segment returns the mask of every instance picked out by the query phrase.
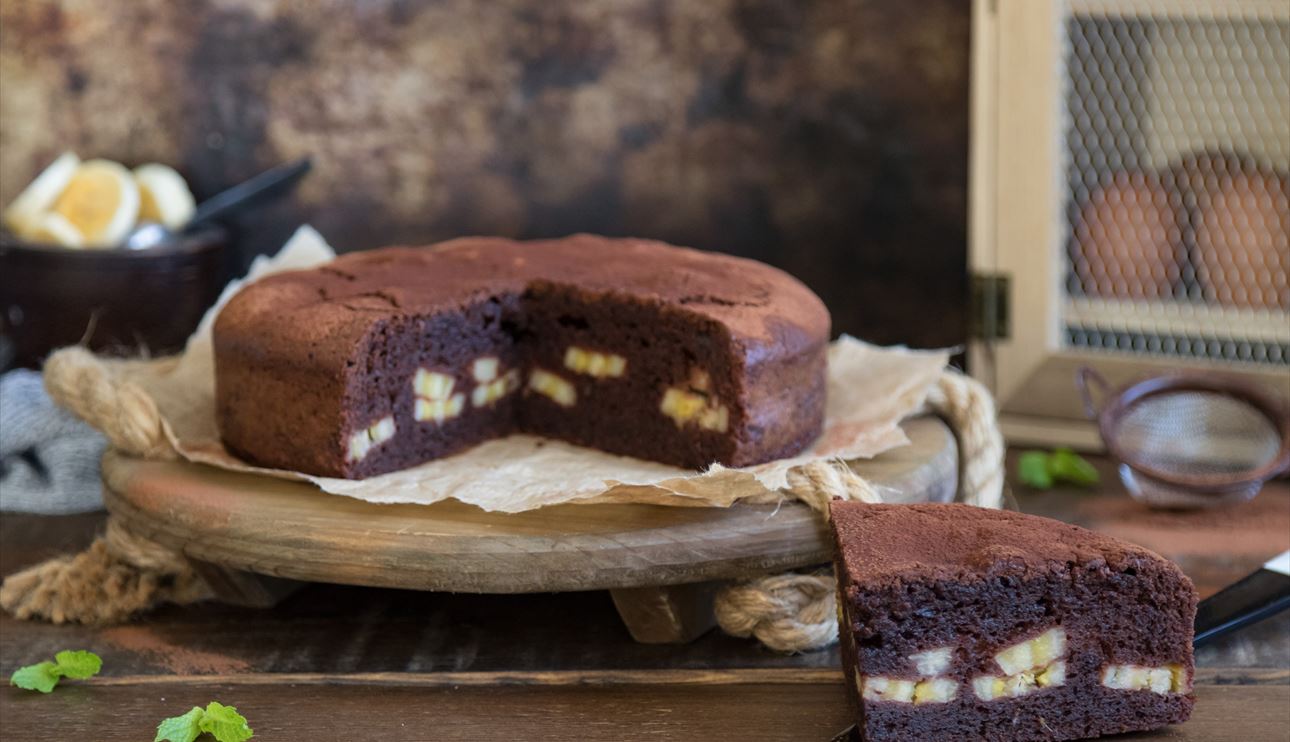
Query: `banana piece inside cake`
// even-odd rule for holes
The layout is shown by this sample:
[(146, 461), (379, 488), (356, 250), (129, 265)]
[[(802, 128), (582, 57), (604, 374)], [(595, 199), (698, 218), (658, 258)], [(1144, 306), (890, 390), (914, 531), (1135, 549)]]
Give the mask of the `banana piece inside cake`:
[(831, 508), (841, 618), (839, 625), (847, 681), (859, 714), (862, 739), (874, 742), (956, 739), (1018, 740), (1068, 740), (1153, 729), (1187, 720), (1194, 705), (1192, 639), (1197, 597), (1192, 584), (1173, 563), (1140, 547), (1046, 518), (961, 505), (878, 505), (836, 501)]

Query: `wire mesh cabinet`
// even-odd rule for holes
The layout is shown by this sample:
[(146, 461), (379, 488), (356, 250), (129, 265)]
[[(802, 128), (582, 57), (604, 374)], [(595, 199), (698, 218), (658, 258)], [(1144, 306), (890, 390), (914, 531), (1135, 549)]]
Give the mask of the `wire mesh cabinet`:
[(1085, 419), (1073, 385), (1074, 369), (1087, 363), (1118, 383), (1164, 369), (1204, 366), (1244, 375), (1290, 395), (1290, 0), (975, 0), (973, 35), (970, 249), (974, 279), (974, 340), (969, 350), (972, 372), (992, 387), (1000, 401), (1005, 431), (1012, 440), (1097, 446), (1096, 435)]

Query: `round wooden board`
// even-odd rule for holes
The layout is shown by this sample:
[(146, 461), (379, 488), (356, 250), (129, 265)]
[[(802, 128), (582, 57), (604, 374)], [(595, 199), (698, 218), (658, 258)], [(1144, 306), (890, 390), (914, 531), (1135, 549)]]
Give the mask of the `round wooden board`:
[[(729, 508), (672, 507), (636, 505), (560, 505), (518, 514), (492, 513), (454, 501), (425, 505), (380, 505), (321, 492), (309, 484), (230, 472), (191, 463), (146, 461), (109, 453), (103, 461), (106, 506), (133, 532), (178, 549), (197, 561), (295, 580), (458, 592), (509, 593), (627, 588), (679, 584), (740, 577), (821, 563), (829, 559), (828, 531), (821, 518), (799, 502), (768, 506), (735, 505)], [(949, 501), (957, 486), (957, 446), (951, 431), (937, 418), (917, 418), (904, 424), (912, 444), (855, 465), (856, 471), (887, 491), (891, 502)]]

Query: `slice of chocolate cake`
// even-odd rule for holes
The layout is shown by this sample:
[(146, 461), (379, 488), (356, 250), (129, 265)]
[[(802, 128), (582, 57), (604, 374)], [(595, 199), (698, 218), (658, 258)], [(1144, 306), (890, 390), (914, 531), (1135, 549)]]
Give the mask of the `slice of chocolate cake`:
[(848, 687), (859, 710), (861, 739), (872, 741), (981, 740), (1068, 740), (1156, 728), (1187, 720), (1194, 702), (1192, 638), (1197, 596), (1189, 579), (1172, 563), (1145, 549), (1051, 519), (961, 505), (875, 505), (838, 501), (831, 506), (839, 596), (842, 653)]

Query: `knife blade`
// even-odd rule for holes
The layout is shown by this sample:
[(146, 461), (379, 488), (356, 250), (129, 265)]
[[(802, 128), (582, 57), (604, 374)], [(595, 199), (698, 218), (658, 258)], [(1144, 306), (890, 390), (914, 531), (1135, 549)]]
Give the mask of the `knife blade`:
[(1272, 616), (1290, 607), (1290, 550), (1268, 561), (1258, 570), (1201, 602), (1198, 607), (1195, 622), (1194, 646), (1200, 647), (1219, 637), (1236, 629)]

